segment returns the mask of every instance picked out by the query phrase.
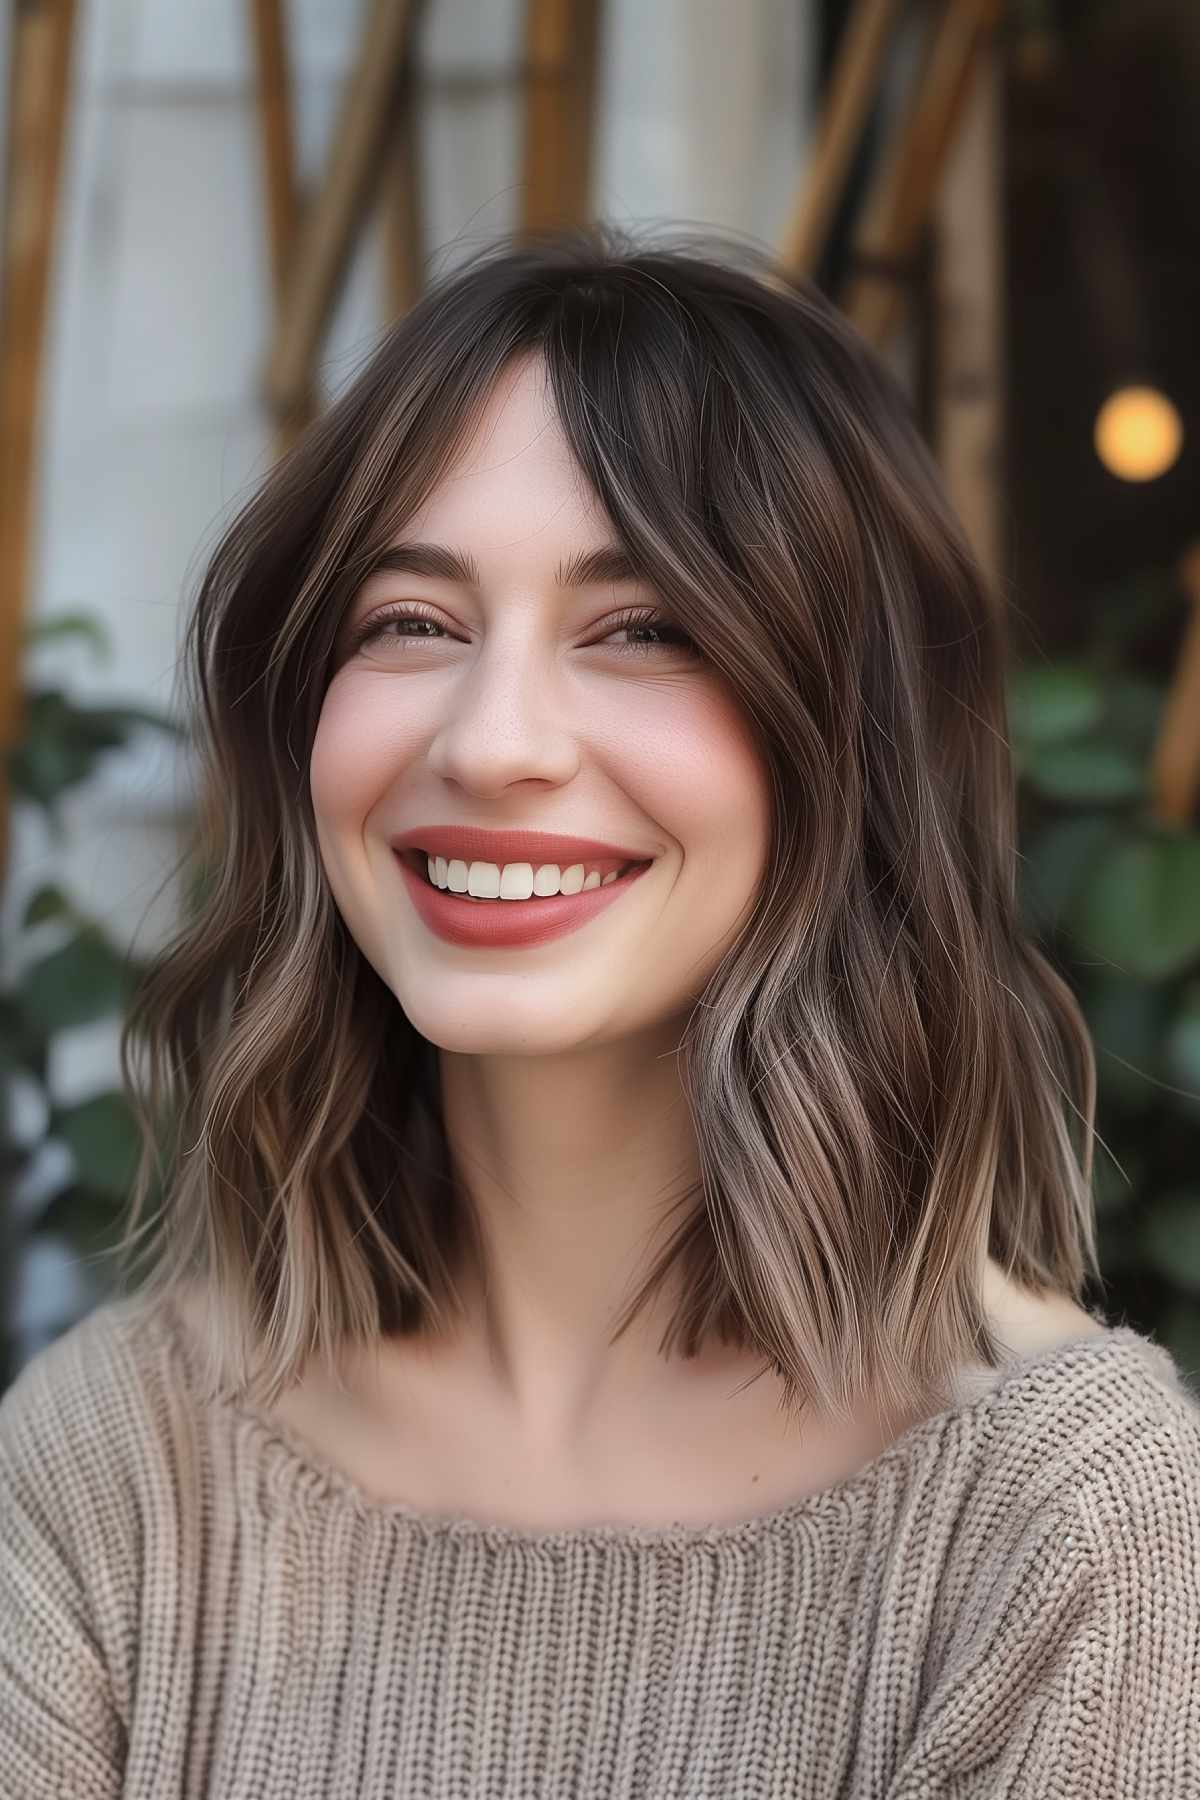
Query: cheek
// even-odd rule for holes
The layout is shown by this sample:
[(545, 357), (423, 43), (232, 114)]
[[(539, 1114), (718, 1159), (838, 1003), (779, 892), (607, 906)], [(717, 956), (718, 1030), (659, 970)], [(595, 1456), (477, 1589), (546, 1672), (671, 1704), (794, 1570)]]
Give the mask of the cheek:
[(639, 768), (638, 795), (649, 817), (654, 818), (676, 839), (685, 855), (717, 849), (748, 858), (753, 869), (765, 859), (770, 827), (770, 786), (764, 762), (746, 724), (729, 698), (719, 692), (694, 693), (683, 706), (654, 708), (636, 723), (630, 720), (622, 754)]
[(320, 858), (333, 898), (343, 919), (365, 956), (382, 976), (386, 965), (375, 950), (376, 925), (369, 903), (373, 872), (366, 844), (367, 819), (395, 776), (402, 749), (397, 744), (395, 707), (386, 710), (365, 691), (367, 684), (338, 683), (336, 678), (327, 691), (317, 725), (309, 762), (309, 785)]
[(415, 752), (415, 741), (407, 747), (397, 719), (399, 708), (385, 705), (382, 693), (374, 700), (367, 684), (338, 683), (335, 678), (327, 692), (318, 721), (309, 764), (310, 793), (316, 820), (331, 829), (358, 827), (407, 757)]

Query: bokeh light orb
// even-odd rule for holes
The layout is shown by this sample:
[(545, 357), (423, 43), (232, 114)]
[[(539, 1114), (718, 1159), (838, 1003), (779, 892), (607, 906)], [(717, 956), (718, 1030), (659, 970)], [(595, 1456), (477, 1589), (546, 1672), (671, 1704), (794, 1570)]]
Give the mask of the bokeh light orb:
[(1167, 396), (1153, 387), (1133, 385), (1118, 389), (1105, 400), (1097, 415), (1094, 430), (1095, 451), (1103, 464), (1116, 476), (1127, 481), (1149, 481), (1161, 475), (1177, 461), (1183, 442), (1183, 427), (1179, 412)]

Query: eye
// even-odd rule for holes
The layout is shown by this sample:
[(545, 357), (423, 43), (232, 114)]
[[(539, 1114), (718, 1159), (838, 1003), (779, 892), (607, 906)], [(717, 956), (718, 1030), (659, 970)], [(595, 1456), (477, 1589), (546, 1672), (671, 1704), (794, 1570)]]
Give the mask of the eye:
[[(394, 623), (402, 623), (412, 620), (420, 620), (440, 631), (444, 628), (431, 609), (414, 603), (389, 607), (365, 620), (352, 632), (348, 647), (350, 654), (355, 653), (368, 643), (382, 636), (386, 628)], [(401, 632), (397, 636), (408, 637), (409, 633)], [(412, 636), (432, 634), (424, 632)]]
[(656, 644), (628, 643), (618, 647), (621, 654), (644, 655), (681, 648), (688, 654), (698, 657), (701, 653), (694, 640), (664, 614), (653, 609), (634, 611), (621, 615), (615, 625), (610, 626), (610, 632), (652, 631), (660, 636), (675, 641)]
[[(652, 632), (663, 642), (628, 642), (615, 646), (618, 654), (638, 657), (680, 652), (697, 657), (702, 655), (694, 640), (659, 611), (649, 609), (632, 609), (609, 623), (601, 642), (621, 633)], [(432, 608), (420, 603), (396, 603), (373, 615), (357, 627), (350, 637), (349, 654), (356, 653), (369, 643), (381, 638), (395, 627), (394, 638), (400, 641), (426, 639), (436, 642), (436, 634), (447, 630)], [(410, 632), (403, 628), (410, 624), (419, 625), (424, 629)]]

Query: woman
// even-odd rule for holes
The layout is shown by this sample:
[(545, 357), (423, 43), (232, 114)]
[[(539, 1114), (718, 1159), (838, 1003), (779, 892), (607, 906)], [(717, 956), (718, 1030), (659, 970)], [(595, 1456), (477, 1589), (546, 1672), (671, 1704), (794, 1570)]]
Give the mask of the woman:
[(1018, 927), (1003, 624), (894, 382), (828, 303), (745, 246), (648, 245), (600, 227), (486, 250), (433, 287), (228, 529), (201, 584), (187, 644), (203, 758), (200, 904), (138, 994), (121, 1049), (147, 1045), (146, 1148), (123, 1251), (142, 1237), (155, 1150), (168, 1157), (150, 1277), (35, 1357), (0, 1406), (0, 1762), (23, 1795), (889, 1796), (1057, 1796), (1157, 1800), (1200, 1791), (1200, 1410), (1163, 1347), (1079, 1304), (1096, 1259), (1090, 1190), (1095, 1063), (1075, 1000)]

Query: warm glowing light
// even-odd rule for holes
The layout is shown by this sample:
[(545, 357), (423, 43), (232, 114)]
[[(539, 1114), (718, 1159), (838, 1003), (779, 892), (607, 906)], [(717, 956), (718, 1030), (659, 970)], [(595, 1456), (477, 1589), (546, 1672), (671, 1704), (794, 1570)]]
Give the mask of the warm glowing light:
[(1129, 481), (1149, 481), (1161, 475), (1177, 461), (1183, 440), (1183, 426), (1177, 409), (1163, 393), (1149, 386), (1129, 386), (1112, 393), (1098, 412), (1094, 430), (1094, 444), (1099, 458), (1114, 475)]

